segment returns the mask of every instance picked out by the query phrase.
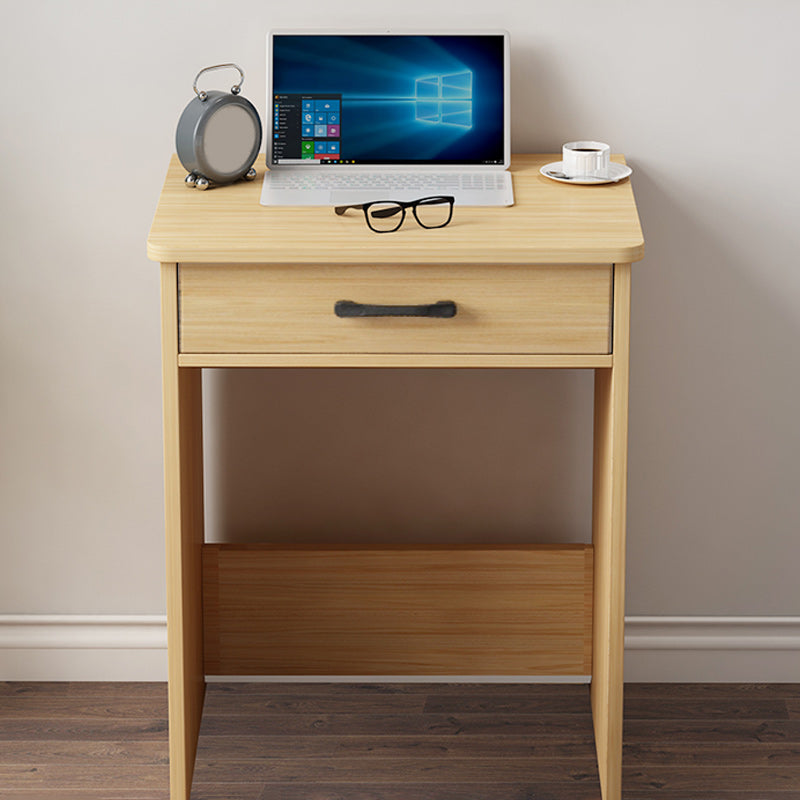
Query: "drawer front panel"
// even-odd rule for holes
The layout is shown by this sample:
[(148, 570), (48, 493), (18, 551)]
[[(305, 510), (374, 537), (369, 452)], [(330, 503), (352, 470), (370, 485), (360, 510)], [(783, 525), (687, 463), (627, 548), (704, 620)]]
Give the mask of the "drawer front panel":
[[(180, 353), (426, 353), (601, 354), (610, 352), (612, 266), (441, 265), (336, 266), (180, 264), (179, 269), (179, 323)], [(397, 312), (408, 313), (444, 300), (456, 304), (454, 316), (393, 316)], [(369, 316), (336, 316), (335, 305), (352, 313), (352, 306), (340, 304), (342, 300), (365, 306)]]

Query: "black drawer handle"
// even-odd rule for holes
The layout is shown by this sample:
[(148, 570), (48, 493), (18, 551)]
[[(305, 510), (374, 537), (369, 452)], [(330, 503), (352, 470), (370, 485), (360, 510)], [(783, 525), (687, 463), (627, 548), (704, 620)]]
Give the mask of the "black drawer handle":
[(413, 305), (380, 305), (359, 303), (347, 300), (340, 300), (335, 303), (334, 310), (336, 316), (341, 318), (358, 317), (387, 317), (385, 316), (452, 318), (458, 313), (456, 303), (452, 301), (439, 301), (431, 304)]

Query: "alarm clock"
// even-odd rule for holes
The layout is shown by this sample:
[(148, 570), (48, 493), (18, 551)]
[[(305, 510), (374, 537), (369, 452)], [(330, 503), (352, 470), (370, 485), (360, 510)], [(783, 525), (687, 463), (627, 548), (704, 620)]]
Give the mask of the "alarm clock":
[[(252, 180), (256, 177), (256, 171), (252, 166), (258, 154), (262, 139), (262, 127), (259, 115), (252, 103), (239, 94), (245, 75), (235, 63), (207, 66), (196, 75), (193, 88), (196, 95), (185, 108), (178, 122), (175, 140), (178, 157), (188, 173), (185, 182), (188, 187), (206, 189), (214, 185), (231, 183), (241, 179)], [(240, 73), (240, 81), (228, 92), (198, 90), (197, 83), (203, 73), (224, 68), (234, 68)]]

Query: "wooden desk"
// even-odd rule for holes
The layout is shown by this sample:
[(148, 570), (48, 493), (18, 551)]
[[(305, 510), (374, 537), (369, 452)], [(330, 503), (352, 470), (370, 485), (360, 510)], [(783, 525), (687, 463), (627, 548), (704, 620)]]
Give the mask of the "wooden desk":
[[(171, 798), (185, 800), (189, 795), (207, 674), (590, 675), (595, 735), (604, 800), (620, 800), (621, 789), (622, 703), (630, 266), (643, 256), (643, 241), (630, 183), (587, 187), (561, 185), (539, 175), (539, 166), (558, 157), (526, 155), (513, 158), (515, 207), (498, 209), (456, 208), (450, 227), (423, 231), (411, 220), (395, 235), (369, 233), (360, 214), (338, 218), (328, 208), (264, 208), (259, 205), (260, 180), (199, 193), (183, 186), (184, 171), (173, 157), (148, 240), (148, 257), (161, 263), (168, 612)], [(596, 370), (592, 541), (581, 545), (430, 545), (304, 547), (204, 544), (202, 492), (201, 368), (203, 367), (451, 367), (588, 368)], [(334, 302), (342, 299), (375, 304), (425, 304), (453, 300), (459, 311), (453, 319), (383, 317), (340, 320), (333, 312)], [(421, 534), (409, 530), (408, 543)]]

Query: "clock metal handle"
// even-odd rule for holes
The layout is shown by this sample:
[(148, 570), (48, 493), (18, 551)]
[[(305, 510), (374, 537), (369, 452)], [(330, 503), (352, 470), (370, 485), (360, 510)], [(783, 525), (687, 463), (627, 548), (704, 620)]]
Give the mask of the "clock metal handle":
[(242, 69), (234, 63), (224, 63), (203, 68), (196, 76), (193, 85), (194, 91), (201, 101), (206, 100), (208, 96), (206, 92), (197, 88), (197, 81), (203, 73), (224, 68), (234, 68), (240, 73), (240, 81), (231, 88), (231, 92), (236, 95), (240, 93), (242, 84), (244, 80), (244, 74)]

